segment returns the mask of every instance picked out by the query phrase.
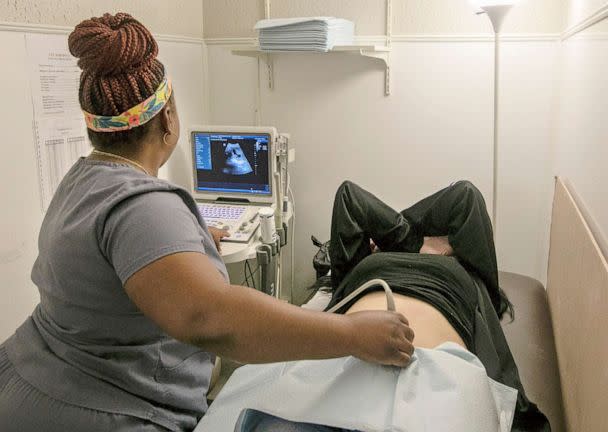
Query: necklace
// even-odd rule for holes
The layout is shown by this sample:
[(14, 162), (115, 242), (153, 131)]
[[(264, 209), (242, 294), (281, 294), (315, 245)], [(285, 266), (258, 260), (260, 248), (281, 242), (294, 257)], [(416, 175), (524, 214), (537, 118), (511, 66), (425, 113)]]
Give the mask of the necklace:
[(142, 165), (137, 162), (132, 160), (113, 153), (111, 153), (100, 151), (95, 149), (91, 151), (91, 155), (96, 155), (108, 157), (124, 161), (125, 162), (140, 169), (145, 173), (148, 175), (151, 175)]

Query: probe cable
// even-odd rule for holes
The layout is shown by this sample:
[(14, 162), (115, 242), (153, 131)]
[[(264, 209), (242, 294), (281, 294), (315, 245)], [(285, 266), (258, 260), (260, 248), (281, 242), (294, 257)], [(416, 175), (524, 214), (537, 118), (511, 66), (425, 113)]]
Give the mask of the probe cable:
[(333, 313), (334, 312), (346, 304), (358, 295), (372, 287), (379, 285), (384, 289), (386, 295), (387, 303), (387, 311), (396, 311), (394, 300), (394, 296), (388, 284), (384, 280), (380, 279), (372, 279), (362, 285), (329, 310), (327, 312)]

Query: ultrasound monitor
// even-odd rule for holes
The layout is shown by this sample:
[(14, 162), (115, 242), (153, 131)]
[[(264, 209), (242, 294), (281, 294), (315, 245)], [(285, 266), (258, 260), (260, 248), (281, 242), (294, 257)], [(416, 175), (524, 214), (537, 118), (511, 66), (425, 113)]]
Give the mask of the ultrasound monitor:
[(208, 200), (227, 199), (239, 199), (251, 202), (273, 202), (272, 176), (273, 166), (273, 157), (272, 144), (274, 139), (273, 128), (238, 128), (195, 130), (191, 131), (191, 138), (193, 153), (194, 183), (194, 195), (199, 198)]

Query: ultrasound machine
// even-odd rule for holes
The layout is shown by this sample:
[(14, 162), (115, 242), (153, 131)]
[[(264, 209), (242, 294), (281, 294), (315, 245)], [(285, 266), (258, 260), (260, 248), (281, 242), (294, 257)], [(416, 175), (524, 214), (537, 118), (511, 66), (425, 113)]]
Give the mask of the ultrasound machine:
[(275, 162), (275, 145), (277, 138), (276, 128), (267, 127), (230, 127), (202, 126), (191, 130), (190, 135), (193, 154), (193, 195), (198, 204), (200, 212), (208, 226), (227, 230), (231, 236), (222, 240), (226, 242), (246, 243), (250, 241), (259, 227), (258, 211), (264, 207), (276, 208), (278, 185), (274, 182)]

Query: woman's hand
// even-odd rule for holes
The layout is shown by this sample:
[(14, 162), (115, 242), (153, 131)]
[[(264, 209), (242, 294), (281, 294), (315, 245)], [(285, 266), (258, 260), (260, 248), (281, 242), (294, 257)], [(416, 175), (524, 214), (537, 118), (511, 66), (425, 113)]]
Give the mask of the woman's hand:
[(361, 311), (346, 315), (351, 321), (354, 349), (354, 356), (363, 360), (370, 362), (403, 367), (408, 364), (414, 351), (413, 341), (414, 337), (414, 332), (409, 326), (408, 320), (401, 313), (385, 311)]
[(230, 237), (230, 233), (226, 230), (221, 230), (214, 227), (208, 227), (209, 232), (212, 236), (218, 252), (221, 252), (221, 248), (220, 243), (223, 238)]
[(442, 236), (440, 237), (424, 237), (424, 241), (419, 253), (422, 254), (431, 254), (449, 256), (451, 256), (455, 253), (449, 242), (447, 236)]
[(395, 312), (377, 311), (365, 311), (344, 315), (308, 310), (286, 303), (252, 288), (229, 285), (208, 256), (197, 252), (180, 252), (163, 257), (142, 268), (129, 278), (125, 284), (126, 294), (142, 312), (173, 338), (200, 347), (204, 350), (243, 363), (263, 363), (313, 359), (337, 358), (352, 355), (368, 361), (389, 365), (406, 366), (413, 351), (412, 341), (414, 336), (405, 317)]

